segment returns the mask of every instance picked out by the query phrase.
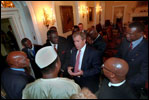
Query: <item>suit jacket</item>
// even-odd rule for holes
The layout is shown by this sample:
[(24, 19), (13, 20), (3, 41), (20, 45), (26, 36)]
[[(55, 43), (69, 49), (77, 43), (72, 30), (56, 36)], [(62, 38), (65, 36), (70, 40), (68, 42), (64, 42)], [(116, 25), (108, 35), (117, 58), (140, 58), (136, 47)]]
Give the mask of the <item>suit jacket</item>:
[[(79, 77), (75, 76), (77, 77), (74, 77), (74, 79), (76, 82), (77, 83), (81, 86), (79, 87), (88, 87), (93, 93), (97, 91), (98, 90), (99, 80), (99, 74), (101, 70), (100, 67), (101, 69), (100, 64), (101, 64), (100, 60), (100, 57), (99, 52), (87, 45), (84, 53), (82, 63), (81, 70), (83, 70), (83, 75)], [(70, 66), (75, 67), (76, 58), (77, 50), (76, 48), (73, 48), (72, 51), (70, 63)]]
[[(69, 46), (67, 42), (67, 40), (62, 37), (59, 37), (58, 43), (58, 47), (57, 51), (59, 58), (60, 56), (61, 66), (61, 70), (63, 73), (68, 75), (67, 70), (68, 65), (69, 63), (70, 55), (70, 51)], [(48, 40), (43, 46), (43, 47), (46, 46), (51, 46), (51, 44)]]
[(127, 80), (125, 83), (118, 87), (112, 87), (114, 86), (109, 87), (108, 85), (109, 81), (108, 79), (104, 79), (100, 88), (96, 93), (96, 95), (98, 99), (137, 99), (137, 97), (132, 89), (130, 88), (128, 82), (127, 84)]
[(37, 52), (41, 47), (42, 49), (42, 46), (40, 45), (34, 45), (34, 57), (33, 55), (29, 50), (28, 48), (23, 48), (22, 51), (26, 53), (28, 58), (30, 59), (30, 62), (34, 72), (36, 78), (41, 78), (42, 76), (42, 74), (39, 67), (38, 66), (35, 62), (35, 56)]
[(101, 53), (102, 56), (104, 52), (104, 51), (106, 48), (106, 44), (103, 39), (101, 35), (93, 42), (92, 46), (96, 49)]
[(22, 97), (22, 92), (26, 85), (27, 84), (34, 81), (34, 78), (31, 76), (25, 73), (26, 72), (12, 70), (9, 68), (8, 68), (4, 70), (2, 74), (1, 79), (2, 86), (6, 93), (9, 99), (21, 99)]
[(145, 86), (145, 83), (148, 79), (148, 42), (144, 39), (133, 49), (129, 51), (128, 49), (130, 44), (125, 38), (121, 45), (117, 54), (116, 57), (119, 57), (127, 61), (127, 62), (129, 66), (129, 70), (127, 75), (127, 79), (130, 85), (134, 88), (139, 89)]
[(67, 40), (69, 44), (70, 49), (71, 49), (75, 46), (74, 43), (72, 36), (72, 34), (68, 36), (67, 39)]

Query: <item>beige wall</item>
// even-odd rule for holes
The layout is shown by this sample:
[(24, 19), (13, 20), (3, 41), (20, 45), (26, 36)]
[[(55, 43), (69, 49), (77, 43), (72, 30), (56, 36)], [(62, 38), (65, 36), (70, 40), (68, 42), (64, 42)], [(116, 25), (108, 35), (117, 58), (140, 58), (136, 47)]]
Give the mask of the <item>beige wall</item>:
[[(72, 33), (71, 31), (67, 32), (68, 33), (63, 33), (62, 28), (61, 18), (60, 15), (60, 11), (59, 7), (64, 5), (65, 6), (71, 6), (73, 7), (73, 11), (74, 25), (76, 25), (80, 22), (84, 24), (84, 29), (86, 29), (90, 27), (99, 23), (99, 14), (97, 15), (94, 9), (94, 13), (93, 17), (94, 21), (89, 23), (88, 23), (87, 19), (87, 15), (84, 16), (84, 18), (79, 14), (79, 10), (77, 13), (78, 8), (76, 8), (82, 5), (85, 5), (89, 7), (94, 7), (98, 5), (101, 6), (101, 2), (99, 1), (31, 1), (32, 6), (35, 14), (39, 30), (41, 35), (42, 43), (45, 43), (47, 38), (46, 33), (47, 33), (47, 29), (43, 24), (43, 18), (42, 20), (43, 14), (43, 8), (51, 9), (50, 8), (50, 7), (54, 7), (53, 8), (55, 12), (56, 21), (55, 26), (56, 26), (58, 30), (58, 34), (61, 36), (66, 37)], [(124, 18), (124, 23), (126, 23), (131, 20), (131, 14), (133, 10), (136, 6), (137, 2), (135, 1), (101, 1), (105, 3), (105, 8), (102, 13), (103, 15), (105, 12), (104, 18), (105, 18), (102, 22), (105, 20), (111, 20), (109, 21), (113, 22), (113, 16), (112, 18), (114, 11), (114, 7), (124, 6), (125, 7)]]
[(105, 1), (106, 4), (105, 9), (105, 20), (110, 20), (112, 23), (112, 17), (113, 13), (112, 15), (113, 11), (114, 13), (113, 8), (115, 6), (125, 6), (126, 7), (125, 12), (125, 16), (124, 14), (125, 19), (124, 17), (124, 23), (128, 23), (126, 22), (130, 21), (130, 13), (132, 13), (132, 9), (136, 6), (137, 2), (135, 1)]
[(46, 33), (47, 35), (47, 29), (48, 31), (47, 26), (46, 28), (43, 24), (43, 8), (46, 8), (47, 10), (51, 8), (52, 6), (52, 1), (31, 1), (32, 7), (33, 7), (36, 18), (37, 24), (39, 25), (37, 25), (40, 32), (40, 34), (42, 41), (43, 45), (45, 43), (47, 38)]

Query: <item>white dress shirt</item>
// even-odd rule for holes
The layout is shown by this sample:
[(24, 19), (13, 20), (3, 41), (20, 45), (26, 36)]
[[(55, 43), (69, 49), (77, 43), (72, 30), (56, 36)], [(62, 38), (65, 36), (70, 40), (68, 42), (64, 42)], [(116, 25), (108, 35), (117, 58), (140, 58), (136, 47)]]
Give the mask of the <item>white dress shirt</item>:
[[(82, 62), (84, 53), (86, 48), (86, 43), (81, 49), (79, 62), (79, 70), (81, 70)], [(79, 51), (78, 49), (76, 57), (76, 60), (79, 52)]]
[(54, 48), (54, 45), (56, 45), (56, 51), (58, 48), (58, 44), (54, 44), (50, 41), (52, 47)]

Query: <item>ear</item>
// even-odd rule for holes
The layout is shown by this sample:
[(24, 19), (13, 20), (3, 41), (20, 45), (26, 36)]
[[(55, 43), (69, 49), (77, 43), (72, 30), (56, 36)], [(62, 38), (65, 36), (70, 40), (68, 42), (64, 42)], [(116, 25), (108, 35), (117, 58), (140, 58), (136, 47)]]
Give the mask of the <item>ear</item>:
[(110, 77), (113, 78), (115, 78), (115, 74), (113, 73), (111, 73)]
[(86, 39), (84, 39), (83, 42), (86, 43)]

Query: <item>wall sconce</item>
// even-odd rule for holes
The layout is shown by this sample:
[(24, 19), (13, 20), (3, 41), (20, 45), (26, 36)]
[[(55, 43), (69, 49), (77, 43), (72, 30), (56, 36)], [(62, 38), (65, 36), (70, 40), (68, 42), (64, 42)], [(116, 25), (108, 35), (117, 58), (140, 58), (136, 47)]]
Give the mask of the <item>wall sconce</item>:
[(82, 16), (84, 19), (84, 15), (88, 14), (88, 7), (86, 6), (80, 6), (79, 8), (79, 12)]
[[(50, 11), (47, 11), (47, 9), (43, 9), (43, 14), (45, 15), (43, 16), (43, 23), (48, 29), (49, 25), (54, 25), (55, 22), (55, 17), (53, 13), (53, 9), (51, 8)], [(47, 12), (49, 12), (47, 13)], [(49, 13), (49, 14), (48, 14)]]
[(12, 1), (1, 1), (1, 8), (14, 8), (15, 6)]
[(103, 10), (102, 9), (101, 6), (97, 6), (96, 9), (96, 13), (101, 13), (99, 12)]

